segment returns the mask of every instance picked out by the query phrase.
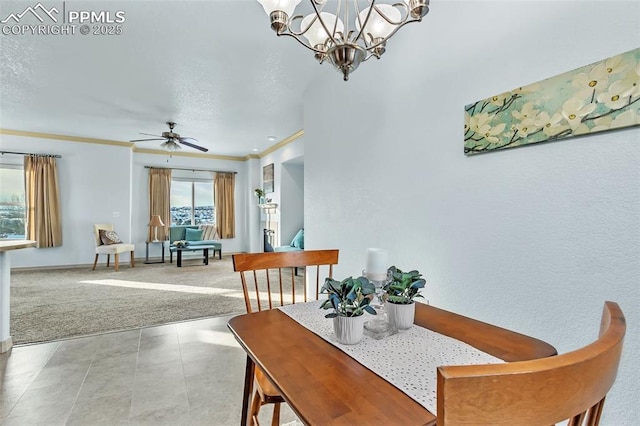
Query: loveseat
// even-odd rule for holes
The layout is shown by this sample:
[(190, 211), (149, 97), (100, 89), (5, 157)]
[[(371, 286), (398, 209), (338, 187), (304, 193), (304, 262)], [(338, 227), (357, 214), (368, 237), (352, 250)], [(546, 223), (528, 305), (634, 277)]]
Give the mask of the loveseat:
[[(289, 245), (276, 247), (274, 248), (265, 240), (265, 251), (285, 252), (300, 251), (304, 251), (304, 229), (300, 229), (296, 234)], [(298, 275), (298, 269), (296, 266), (294, 273), (296, 275)]]
[(276, 247), (274, 249), (275, 252), (299, 251), (304, 250), (304, 229), (300, 229), (294, 237), (289, 245)]
[(221, 259), (221, 254), (222, 244), (218, 237), (217, 230), (214, 225), (176, 225), (169, 228), (169, 242), (170, 262), (173, 262), (173, 254), (176, 250), (176, 241), (185, 241), (188, 246), (200, 246), (205, 245), (214, 247), (213, 252), (214, 258), (217, 251), (219, 259)]

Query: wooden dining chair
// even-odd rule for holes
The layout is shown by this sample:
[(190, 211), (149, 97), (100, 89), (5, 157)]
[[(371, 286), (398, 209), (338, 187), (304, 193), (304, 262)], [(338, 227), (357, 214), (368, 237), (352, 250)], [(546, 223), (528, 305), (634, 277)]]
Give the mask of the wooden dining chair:
[[(234, 271), (239, 272), (241, 278), (247, 313), (254, 312), (294, 303), (304, 302), (317, 299), (325, 278), (333, 276), (333, 266), (338, 263), (339, 250), (304, 250), (306, 251), (233, 254)], [(280, 413), (280, 405), (284, 400), (277, 389), (269, 380), (261, 369), (256, 366), (255, 373), (256, 390), (254, 394), (249, 415), (251, 424), (258, 425), (258, 414), (261, 407), (266, 404), (274, 404), (272, 425), (279, 425)], [(305, 275), (297, 278), (295, 272), (296, 267), (305, 267)]]
[(488, 365), (454, 366), (439, 367), (437, 373), (437, 425), (532, 425), (549, 426), (568, 419), (568, 426), (588, 425), (593, 426), (598, 425), (607, 393), (615, 381), (626, 329), (625, 318), (619, 306), (613, 302), (605, 302), (598, 340), (584, 347), (558, 356), (527, 361)]

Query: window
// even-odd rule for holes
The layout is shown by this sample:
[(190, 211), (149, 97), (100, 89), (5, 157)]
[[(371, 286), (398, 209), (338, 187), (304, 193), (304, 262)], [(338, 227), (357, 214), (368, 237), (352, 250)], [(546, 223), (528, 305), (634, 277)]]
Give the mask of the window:
[(0, 239), (25, 239), (25, 199), (24, 174), (22, 166), (2, 164), (0, 168), (0, 208)]
[(215, 216), (213, 192), (213, 180), (197, 179), (199, 180), (174, 178), (171, 184), (170, 204), (171, 218), (171, 225), (186, 225), (215, 224)]

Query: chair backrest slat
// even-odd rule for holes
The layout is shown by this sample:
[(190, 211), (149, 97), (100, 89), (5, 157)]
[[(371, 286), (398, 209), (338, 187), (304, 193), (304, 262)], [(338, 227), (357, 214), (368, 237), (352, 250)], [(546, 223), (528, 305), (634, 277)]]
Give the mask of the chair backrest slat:
[(624, 315), (616, 302), (605, 302), (599, 337), (595, 342), (571, 352), (547, 358), (501, 364), (437, 367), (437, 425), (475, 425), (480, 424), (503, 425), (523, 424), (532, 425), (549, 425), (568, 420), (570, 425), (582, 426), (586, 418), (586, 425), (594, 426), (598, 425), (605, 397), (615, 380), (620, 359), (626, 327)]
[[(269, 272), (268, 268), (267, 270), (265, 270), (266, 279), (267, 287), (267, 292), (269, 305), (269, 309), (272, 309), (273, 307), (272, 301), (271, 284)], [(255, 284), (259, 287), (259, 282)]]
[[(334, 265), (338, 263), (339, 250), (308, 250), (292, 252), (245, 253), (233, 255), (234, 271), (240, 273), (247, 312), (259, 311), (267, 308), (274, 309), (273, 297), (280, 301), (280, 306), (290, 303), (296, 303), (301, 301), (296, 294), (303, 293), (305, 303), (308, 299), (307, 294), (308, 279), (314, 279), (316, 299), (317, 299), (325, 277), (332, 277)], [(245, 274), (252, 271), (253, 281), (250, 292), (248, 282)], [(305, 268), (301, 276), (297, 276), (295, 271), (299, 268)], [(271, 280), (277, 277), (278, 282), (277, 287)], [(270, 271), (277, 271), (276, 275), (271, 275)], [(279, 292), (279, 296), (271, 293)]]

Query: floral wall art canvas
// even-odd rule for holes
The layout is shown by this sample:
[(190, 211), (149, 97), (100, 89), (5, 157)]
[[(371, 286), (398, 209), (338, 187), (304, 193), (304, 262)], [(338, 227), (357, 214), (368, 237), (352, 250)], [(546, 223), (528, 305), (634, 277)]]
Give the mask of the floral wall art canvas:
[(562, 139), (573, 136), (591, 134), (608, 130), (640, 125), (640, 48), (589, 65), (522, 87), (465, 106), (464, 150), (467, 155)]

